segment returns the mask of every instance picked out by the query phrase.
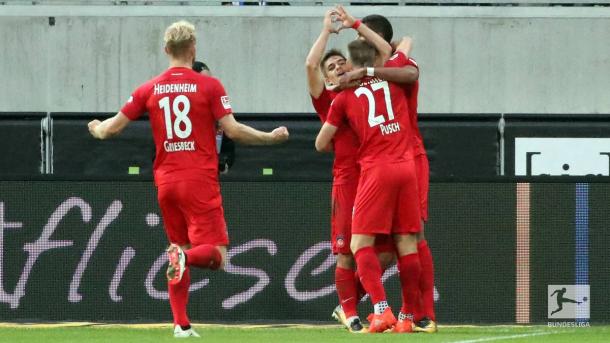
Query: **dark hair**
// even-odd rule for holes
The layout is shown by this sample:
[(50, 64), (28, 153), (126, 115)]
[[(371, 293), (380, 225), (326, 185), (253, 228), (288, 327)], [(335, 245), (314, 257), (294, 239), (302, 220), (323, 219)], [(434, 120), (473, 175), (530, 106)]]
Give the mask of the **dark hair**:
[(348, 48), (350, 56), (351, 61), (354, 66), (365, 67), (372, 67), (375, 61), (377, 51), (373, 45), (366, 41), (359, 39), (357, 39), (349, 43)]
[(208, 71), (210, 70), (208, 66), (203, 62), (199, 61), (194, 61), (192, 67), (193, 70), (199, 73), (204, 70)]
[(387, 18), (381, 15), (376, 14), (365, 16), (365, 17), (360, 21), (372, 30), (379, 34), (381, 36), (389, 43), (390, 43), (393, 37), (393, 29), (391, 24)]
[(334, 56), (338, 56), (344, 58), (342, 59), (346, 59), (344, 54), (340, 51), (336, 49), (329, 49), (323, 56), (320, 63), (320, 69), (321, 69), (324, 76), (326, 76), (325, 62), (330, 58)]

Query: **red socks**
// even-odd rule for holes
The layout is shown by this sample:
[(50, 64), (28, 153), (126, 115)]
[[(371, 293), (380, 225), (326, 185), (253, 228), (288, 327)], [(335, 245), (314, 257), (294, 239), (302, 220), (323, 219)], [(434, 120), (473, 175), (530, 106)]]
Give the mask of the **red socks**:
[[(358, 301), (359, 302), (367, 293), (362, 284), (360, 281), (360, 277), (358, 271), (356, 270), (354, 274)], [(383, 274), (383, 269), (382, 271), (382, 276)]]
[(423, 315), (436, 322), (434, 308), (434, 271), (432, 255), (426, 240), (422, 240), (417, 244), (418, 253), (421, 266), (420, 282), (419, 286), (423, 303)]
[(335, 274), (335, 281), (338, 297), (346, 318), (357, 316), (357, 305), (359, 300), (357, 292), (355, 274), (353, 270), (339, 267), (336, 267)]
[(186, 266), (194, 266), (200, 268), (205, 268), (215, 270), (219, 268), (221, 263), (222, 257), (216, 246), (207, 244), (203, 244), (194, 247), (188, 250), (184, 251), (186, 255)]
[(381, 267), (377, 257), (376, 250), (372, 247), (365, 247), (358, 250), (354, 255), (357, 264), (360, 281), (367, 292), (370, 296), (373, 304), (377, 304), (381, 301), (386, 301), (386, 297), (385, 290), (381, 281), (382, 273)]
[(419, 257), (417, 253), (413, 253), (399, 257), (397, 265), (399, 272), (399, 276), (401, 284), (403, 303), (401, 311), (405, 314), (414, 316), (417, 314), (418, 304), (420, 299), (419, 295), (419, 291), (421, 268)]
[(190, 323), (187, 313), (187, 306), (189, 294), (190, 280), (190, 268), (187, 266), (193, 266), (201, 268), (208, 268), (214, 270), (219, 268), (221, 263), (222, 257), (216, 246), (203, 244), (184, 251), (186, 255), (186, 267), (180, 282), (176, 284), (172, 284), (168, 283), (168, 290), (170, 303), (175, 325), (188, 326)]
[(188, 326), (190, 323), (187, 313), (187, 306), (189, 294), (190, 278), (190, 269), (186, 267), (181, 280), (179, 283), (173, 285), (168, 282), (168, 287), (169, 299), (175, 325)]

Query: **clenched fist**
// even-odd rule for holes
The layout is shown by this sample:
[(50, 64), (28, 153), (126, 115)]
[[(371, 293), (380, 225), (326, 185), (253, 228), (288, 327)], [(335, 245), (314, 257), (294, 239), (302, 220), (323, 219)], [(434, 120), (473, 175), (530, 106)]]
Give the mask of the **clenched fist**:
[(288, 130), (285, 126), (280, 126), (271, 132), (273, 143), (280, 143), (284, 142), (288, 140), (289, 134)]

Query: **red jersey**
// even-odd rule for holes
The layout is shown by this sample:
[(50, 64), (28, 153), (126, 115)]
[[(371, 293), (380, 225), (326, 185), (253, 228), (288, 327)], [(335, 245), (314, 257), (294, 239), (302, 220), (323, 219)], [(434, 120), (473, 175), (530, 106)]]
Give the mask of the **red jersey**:
[(156, 185), (180, 181), (210, 179), (217, 180), (218, 159), (216, 148), (216, 121), (233, 112), (223, 86), (218, 79), (197, 73), (189, 68), (176, 67), (171, 68), (137, 88), (121, 110), (131, 121), (148, 111), (156, 149), (156, 155), (153, 168)]
[(345, 90), (336, 96), (329, 111), (327, 122), (337, 127), (348, 124), (355, 132), (361, 143), (359, 151), (359, 164), (363, 171), (370, 166), (382, 163), (391, 163), (408, 161), (413, 158), (412, 146), (413, 142), (413, 134), (409, 118), (409, 110), (404, 93), (399, 85), (376, 78), (363, 78), (359, 87)]
[[(409, 107), (411, 127), (413, 128), (415, 142), (414, 140), (415, 155), (426, 154), (421, 134), (419, 130), (417, 116), (419, 81), (417, 80), (409, 85), (401, 85), (407, 99), (407, 103)], [(400, 51), (392, 55), (389, 60), (385, 63), (384, 67), (396, 67), (401, 68), (407, 66), (413, 66), (418, 69), (418, 66), (414, 59), (407, 57)]]
[[(339, 127), (333, 139), (333, 148), (335, 156), (333, 166), (333, 184), (337, 185), (351, 183), (357, 183), (359, 178), (358, 155), (358, 151), (360, 144), (356, 135), (349, 126), (344, 125)], [(312, 103), (322, 122), (327, 121), (327, 116), (331, 103), (338, 93), (324, 89), (317, 99), (312, 97)]]

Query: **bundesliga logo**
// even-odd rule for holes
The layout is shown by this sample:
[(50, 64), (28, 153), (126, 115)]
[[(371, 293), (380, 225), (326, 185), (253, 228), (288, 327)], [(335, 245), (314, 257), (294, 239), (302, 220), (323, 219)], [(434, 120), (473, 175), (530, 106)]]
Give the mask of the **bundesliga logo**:
[(228, 96), (222, 96), (221, 98), (221, 102), (224, 108), (227, 109), (231, 109), (230, 101)]
[(548, 285), (548, 319), (575, 319), (581, 321), (588, 321), (590, 317), (590, 292), (589, 285)]

